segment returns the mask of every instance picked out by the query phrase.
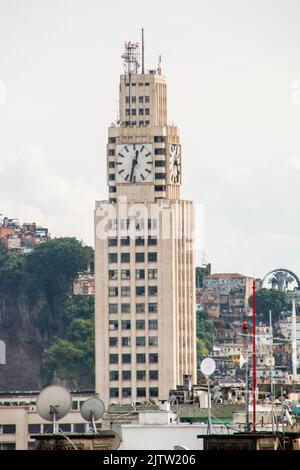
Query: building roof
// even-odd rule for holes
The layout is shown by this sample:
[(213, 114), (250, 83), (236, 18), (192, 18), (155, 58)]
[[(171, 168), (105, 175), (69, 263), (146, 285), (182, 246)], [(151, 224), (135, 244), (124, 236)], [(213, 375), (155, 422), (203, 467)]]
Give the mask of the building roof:
[(209, 278), (229, 278), (227, 279), (234, 278), (251, 278), (248, 276), (237, 273), (215, 273), (204, 277)]

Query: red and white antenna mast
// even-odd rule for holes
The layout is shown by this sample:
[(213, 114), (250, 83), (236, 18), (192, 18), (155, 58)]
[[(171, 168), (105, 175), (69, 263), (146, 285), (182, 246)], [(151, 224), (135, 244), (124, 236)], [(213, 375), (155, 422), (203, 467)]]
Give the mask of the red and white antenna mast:
[(140, 66), (140, 60), (139, 43), (137, 42), (130, 42), (130, 41), (125, 43), (125, 49), (123, 55), (122, 53), (122, 57), (124, 65), (124, 72), (130, 75), (133, 74), (137, 74)]

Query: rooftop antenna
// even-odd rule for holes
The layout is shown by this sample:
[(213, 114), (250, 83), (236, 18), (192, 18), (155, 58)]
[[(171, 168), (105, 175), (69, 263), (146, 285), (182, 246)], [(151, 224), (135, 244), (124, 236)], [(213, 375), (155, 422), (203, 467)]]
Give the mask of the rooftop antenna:
[(161, 55), (159, 55), (158, 64), (158, 68), (157, 71), (158, 69), (158, 74), (161, 75)]
[(208, 357), (204, 359), (203, 359), (200, 365), (200, 369), (202, 373), (206, 377), (208, 385), (208, 421), (207, 434), (212, 434), (211, 410), (211, 403), (210, 382), (210, 375), (211, 375), (215, 372), (216, 366), (214, 359)]
[(91, 428), (96, 435), (97, 431), (95, 422), (100, 419), (103, 415), (105, 411), (105, 408), (103, 403), (100, 399), (96, 398), (90, 398), (83, 403), (80, 410), (81, 415), (85, 421), (87, 421), (91, 424)]
[(125, 43), (125, 49), (123, 54), (122, 55), (123, 62), (124, 68), (125, 73), (128, 73), (129, 75), (133, 74), (137, 74), (140, 66), (139, 60), (140, 60), (139, 46), (139, 42), (132, 42), (130, 41)]
[(144, 74), (144, 28), (142, 28), (142, 74)]
[(76, 446), (66, 434), (59, 428), (58, 421), (68, 414), (72, 406), (72, 398), (70, 393), (63, 387), (56, 385), (52, 385), (43, 389), (40, 393), (38, 397), (36, 405), (38, 414), (44, 419), (51, 422), (53, 427), (53, 435), (61, 433), (71, 444), (75, 450), (78, 450)]

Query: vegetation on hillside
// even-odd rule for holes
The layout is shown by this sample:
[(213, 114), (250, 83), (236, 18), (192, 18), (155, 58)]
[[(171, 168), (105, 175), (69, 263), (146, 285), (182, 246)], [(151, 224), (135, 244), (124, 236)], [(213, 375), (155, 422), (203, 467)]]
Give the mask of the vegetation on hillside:
[[(283, 292), (278, 290), (266, 289), (265, 288), (257, 291), (256, 294), (256, 306), (257, 314), (262, 316), (264, 321), (268, 323), (269, 321), (269, 311), (272, 310), (272, 321), (275, 322), (277, 321), (281, 313), (291, 308), (288, 301), (287, 295)], [(249, 301), (249, 306), (252, 307), (252, 296), (250, 296)]]
[(84, 270), (88, 267), (93, 268), (93, 248), (84, 246), (74, 238), (55, 238), (39, 246), (31, 254), (20, 256), (12, 256), (4, 248), (0, 246), (0, 294), (21, 299), (26, 302), (30, 311), (35, 312), (32, 321), (34, 326), (40, 333), (47, 347), (44, 354), (41, 375), (44, 385), (51, 383), (54, 377), (66, 382), (75, 388), (79, 380), (80, 386), (93, 387), (94, 377), (94, 299), (72, 295), (72, 284), (78, 272)]

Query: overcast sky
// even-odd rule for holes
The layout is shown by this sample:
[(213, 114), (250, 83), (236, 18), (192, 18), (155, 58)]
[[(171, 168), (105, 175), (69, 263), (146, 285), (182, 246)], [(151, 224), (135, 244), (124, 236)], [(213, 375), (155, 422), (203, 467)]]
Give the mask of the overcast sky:
[(123, 71), (121, 57), (124, 40), (139, 40), (141, 26), (145, 27), (147, 68), (156, 67), (158, 55), (162, 53), (162, 69), (168, 80), (169, 119), (179, 126), (182, 141), (184, 170), (183, 197), (197, 201), (205, 208), (204, 228), (206, 261), (210, 261), (214, 272), (238, 272), (260, 276), (272, 268), (285, 267), (300, 273), (299, 201), (300, 195), (300, 0), (189, 0), (182, 2), (172, 0), (135, 0), (104, 2), (96, 0), (0, 0), (0, 213), (26, 221), (33, 221), (48, 226), (52, 236), (74, 235), (89, 244), (93, 244), (93, 218), (94, 200), (107, 198), (106, 177), (106, 153), (107, 127), (116, 118), (119, 74)]

